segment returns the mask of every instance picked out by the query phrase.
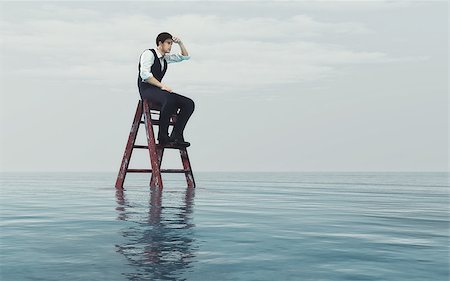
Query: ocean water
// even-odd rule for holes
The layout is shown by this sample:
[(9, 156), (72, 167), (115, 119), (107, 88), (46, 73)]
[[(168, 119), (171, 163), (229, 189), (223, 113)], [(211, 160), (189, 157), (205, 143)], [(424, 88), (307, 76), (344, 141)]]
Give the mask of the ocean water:
[(116, 173), (3, 173), (1, 177), (0, 218), (0, 278), (5, 281), (24, 280), (235, 280), (420, 280), (449, 281), (449, 194), (448, 173), (195, 173), (197, 189), (187, 189), (182, 175), (163, 175), (165, 186), (162, 192), (148, 189), (149, 175), (128, 174), (123, 193), (114, 188)]

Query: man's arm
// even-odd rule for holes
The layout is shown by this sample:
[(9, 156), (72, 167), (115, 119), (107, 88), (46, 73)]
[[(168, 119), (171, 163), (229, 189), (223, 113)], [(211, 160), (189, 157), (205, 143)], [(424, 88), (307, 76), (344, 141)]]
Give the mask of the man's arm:
[(157, 80), (155, 77), (151, 76), (145, 81), (148, 83), (156, 86), (160, 88), (169, 92), (172, 92), (172, 89), (166, 85)]
[(176, 37), (173, 37), (173, 42), (177, 43), (177, 45), (178, 43), (181, 50), (181, 55), (185, 56), (189, 56), (188, 52), (186, 48), (180, 38)]

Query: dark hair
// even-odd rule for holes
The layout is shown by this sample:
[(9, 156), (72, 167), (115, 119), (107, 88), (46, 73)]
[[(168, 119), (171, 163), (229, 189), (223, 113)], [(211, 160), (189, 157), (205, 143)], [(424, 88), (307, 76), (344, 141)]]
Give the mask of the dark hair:
[(172, 39), (172, 35), (166, 32), (163, 32), (159, 34), (156, 39), (156, 44), (158, 47), (159, 43), (159, 42), (163, 43), (168, 39)]

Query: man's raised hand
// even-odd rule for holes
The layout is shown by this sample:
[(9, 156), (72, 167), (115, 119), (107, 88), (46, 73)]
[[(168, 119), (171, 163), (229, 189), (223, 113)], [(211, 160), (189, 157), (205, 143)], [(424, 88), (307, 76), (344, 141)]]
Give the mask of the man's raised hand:
[(181, 39), (177, 37), (172, 37), (173, 42), (179, 44), (181, 41)]

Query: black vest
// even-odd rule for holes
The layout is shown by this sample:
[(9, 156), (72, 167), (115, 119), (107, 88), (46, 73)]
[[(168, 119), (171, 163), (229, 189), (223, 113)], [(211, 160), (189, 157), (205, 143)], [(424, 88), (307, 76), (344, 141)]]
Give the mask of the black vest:
[[(167, 68), (167, 61), (163, 58), (164, 64), (164, 68), (165, 69), (161, 70), (161, 64), (156, 52), (154, 49), (148, 49), (153, 52), (154, 57), (154, 61), (151, 70), (152, 75), (160, 82), (161, 82), (166, 72)], [(140, 69), (141, 65), (139, 59), (138, 72), (138, 87), (140, 92), (148, 88), (153, 87), (157, 87), (153, 85), (146, 82), (142, 82), (142, 78), (140, 76)]]

